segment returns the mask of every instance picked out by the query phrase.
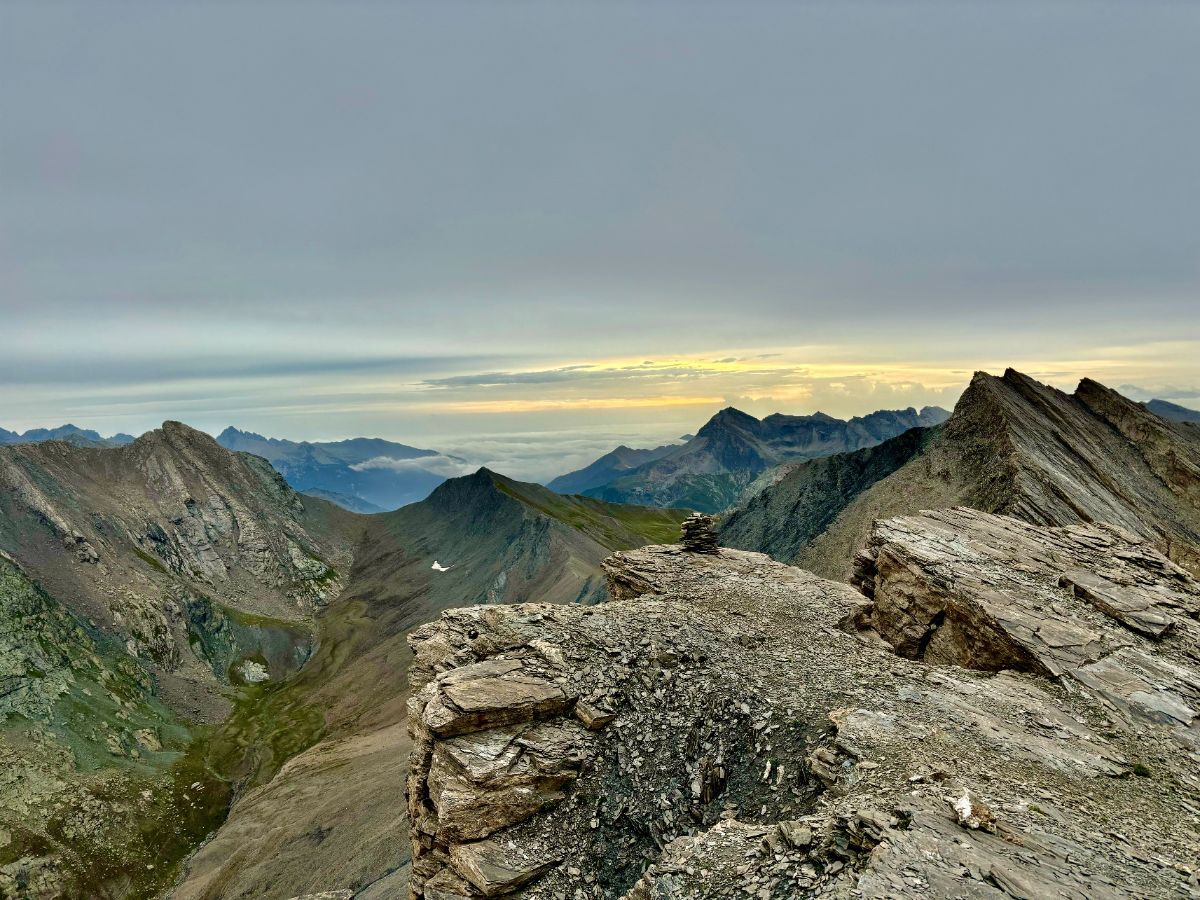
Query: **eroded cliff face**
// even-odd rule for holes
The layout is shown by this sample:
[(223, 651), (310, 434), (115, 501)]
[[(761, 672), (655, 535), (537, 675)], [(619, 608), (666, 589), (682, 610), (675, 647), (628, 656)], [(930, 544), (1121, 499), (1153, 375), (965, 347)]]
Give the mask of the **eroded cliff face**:
[(294, 615), (311, 611), (337, 592), (340, 574), (334, 566), (347, 563), (353, 536), (340, 533), (351, 518), (294, 493), (263, 459), (222, 450), (210, 436), (172, 421), (127, 446), (114, 449), (81, 448), (58, 442), (6, 448), (0, 456), (0, 478), (6, 515), (13, 521), (2, 530), (6, 543), (20, 545), (31, 558), (35, 536), (44, 531), (72, 557), (99, 567), (90, 573), (94, 577), (136, 555), (147, 569), (202, 583), (226, 601), (255, 605), (259, 614)]
[(220, 705), (205, 709), (219, 685), (237, 681), (246, 662), (266, 667), (268, 679), (282, 678), (303, 664), (312, 645), (310, 618), (340, 592), (362, 525), (351, 515), (318, 500), (298, 496), (262, 459), (223, 450), (208, 436), (177, 423), (168, 423), (127, 446), (109, 449), (82, 448), (58, 442), (3, 448), (0, 456), (0, 542), (48, 592), (122, 644), (163, 678), (163, 694), (187, 715), (218, 715)]
[[(998, 672), (932, 663), (943, 645), (895, 610), (932, 608), (946, 565), (998, 564), (1011, 549), (947, 537), (937, 558), (908, 555), (903, 566), (880, 565), (899, 541), (882, 538), (861, 577), (875, 598), (753, 553), (692, 554), (670, 546), (619, 553), (608, 561), (612, 602), (595, 607), (480, 607), (450, 612), (410, 637), (416, 656), (409, 720), (414, 742), (407, 796), (412, 824), (414, 896), (442, 900), (485, 896), (654, 898), (846, 896), (1094, 897), (1187, 895), (1196, 892), (1200, 795), (1195, 715), (1197, 700), (1196, 582), (1160, 555), (1114, 531), (1047, 531), (1040, 560), (1005, 559), (1039, 586), (1035, 635), (1053, 650), (1094, 646), (1075, 659), (1039, 655), (1017, 617), (980, 614), (977, 627), (1017, 660)], [(984, 524), (954, 523), (955, 534), (1037, 528), (991, 517)], [(990, 583), (986, 565), (977, 581), (977, 605), (1018, 586)]]

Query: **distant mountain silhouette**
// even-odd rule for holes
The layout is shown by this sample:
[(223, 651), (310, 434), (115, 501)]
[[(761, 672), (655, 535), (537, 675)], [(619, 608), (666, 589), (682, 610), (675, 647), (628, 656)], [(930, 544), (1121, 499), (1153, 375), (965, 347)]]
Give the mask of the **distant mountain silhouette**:
[(1154, 399), (1143, 404), (1147, 409), (1159, 416), (1173, 421), (1180, 422), (1200, 423), (1200, 411), (1159, 399)]
[(606, 484), (648, 462), (661, 458), (680, 446), (676, 444), (670, 444), (651, 449), (637, 449), (622, 445), (611, 451), (584, 468), (555, 478), (546, 485), (551, 489), (562, 494), (577, 494)]
[(432, 463), (450, 460), (434, 451), (376, 438), (356, 438), (333, 442), (301, 442), (272, 438), (228, 426), (216, 439), (226, 449), (252, 453), (268, 460), (296, 490), (325, 498), (354, 511), (362, 512), (392, 509), (423, 499), (447, 477), (444, 469), (440, 472), (423, 467), (422, 460)]
[(94, 430), (80, 428), (70, 423), (56, 428), (43, 428), (31, 429), (23, 433), (19, 433), (0, 428), (0, 445), (9, 445), (29, 443), (37, 443), (54, 440), (61, 440), (81, 446), (122, 446), (133, 442), (135, 437), (120, 432), (106, 439)]

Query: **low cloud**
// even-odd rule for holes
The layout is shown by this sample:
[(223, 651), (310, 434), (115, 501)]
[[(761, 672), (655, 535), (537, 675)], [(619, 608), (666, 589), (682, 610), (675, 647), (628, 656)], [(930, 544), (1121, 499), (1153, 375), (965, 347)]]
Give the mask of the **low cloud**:
[(1140, 401), (1148, 401), (1154, 399), (1164, 400), (1194, 406), (1196, 401), (1200, 400), (1200, 388), (1172, 385), (1163, 385), (1144, 387), (1131, 384), (1122, 384), (1116, 389), (1122, 394), (1132, 399)]
[(585, 466), (622, 444), (637, 447), (652, 447), (676, 442), (674, 435), (662, 433), (660, 425), (637, 430), (593, 431), (547, 431), (481, 435), (465, 443), (450, 444), (446, 447), (453, 453), (472, 460), (467, 468), (472, 472), (481, 465), (519, 480), (542, 482)]
[(467, 474), (477, 468), (465, 460), (452, 456), (438, 455), (432, 456), (402, 459), (383, 456), (375, 457), (351, 466), (354, 471), (387, 470), (399, 473), (422, 472), (447, 478), (455, 477)]

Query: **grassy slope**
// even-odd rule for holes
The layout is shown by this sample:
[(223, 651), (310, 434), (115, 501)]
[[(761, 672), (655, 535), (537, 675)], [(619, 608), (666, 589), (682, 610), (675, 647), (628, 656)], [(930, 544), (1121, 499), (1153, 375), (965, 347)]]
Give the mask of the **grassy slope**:
[(680, 524), (691, 513), (688, 509), (651, 507), (609, 502), (582, 495), (561, 495), (537, 485), (513, 481), (497, 475), (494, 482), (501, 491), (543, 514), (579, 530), (611, 551), (634, 548), (648, 542), (652, 544), (677, 542), (680, 535)]

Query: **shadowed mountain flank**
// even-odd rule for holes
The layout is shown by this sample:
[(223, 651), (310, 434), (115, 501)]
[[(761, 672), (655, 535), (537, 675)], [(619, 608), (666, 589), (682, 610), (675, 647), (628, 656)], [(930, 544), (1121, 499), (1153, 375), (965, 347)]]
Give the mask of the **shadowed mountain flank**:
[[(718, 512), (730, 506), (756, 477), (773, 466), (788, 460), (809, 459), (872, 446), (914, 427), (929, 426), (943, 421), (948, 413), (935, 407), (878, 412), (844, 421), (821, 413), (805, 416), (774, 414), (761, 420), (731, 407), (718, 412), (692, 438), (681, 445), (651, 451), (655, 457), (619, 472), (609, 482), (584, 489), (585, 494), (607, 500), (651, 505), (687, 507), (706, 512)], [(592, 478), (597, 468), (614, 465), (612, 453), (587, 468), (550, 482), (556, 489)]]
[(550, 489), (562, 494), (578, 494), (604, 485), (647, 463), (658, 459), (677, 449), (678, 445), (670, 444), (651, 449), (636, 449), (621, 445), (582, 469), (558, 477), (546, 484)]
[(1200, 424), (1200, 411), (1164, 400), (1154, 399), (1143, 404), (1149, 411), (1163, 418), (1173, 421)]
[(1086, 378), (1070, 396), (1009, 369), (1001, 378), (978, 372), (947, 422), (920, 438), (901, 439), (879, 448), (788, 468), (725, 518), (721, 537), (728, 545), (763, 551), (833, 577), (847, 577), (854, 553), (865, 543), (874, 520), (926, 509), (962, 505), (1011, 515), (1032, 523), (1058, 526), (1093, 522), (1110, 524), (1157, 543), (1173, 559), (1194, 571), (1200, 570), (1196, 548), (1200, 543), (1200, 435), (1188, 425), (1168, 421), (1114, 392)]

